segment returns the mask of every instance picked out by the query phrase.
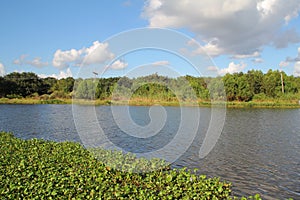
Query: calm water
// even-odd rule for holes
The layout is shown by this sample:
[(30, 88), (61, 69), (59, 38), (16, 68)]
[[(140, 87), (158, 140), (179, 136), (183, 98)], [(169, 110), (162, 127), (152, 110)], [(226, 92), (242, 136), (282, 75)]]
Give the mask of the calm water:
[[(97, 107), (87, 106), (76, 106), (74, 111), (71, 105), (0, 105), (0, 130), (12, 132), (18, 137), (27, 139), (32, 138), (41, 138), (49, 140), (61, 141), (68, 140), (86, 143), (93, 145), (103, 142), (108, 148), (112, 144), (127, 151), (143, 154), (159, 149), (163, 149), (169, 144), (174, 143), (175, 148), (167, 149), (164, 155), (173, 154), (181, 155), (173, 165), (175, 167), (199, 168), (201, 173), (211, 176), (218, 176), (233, 183), (234, 196), (247, 195), (260, 193), (264, 199), (285, 199), (289, 197), (300, 200), (300, 109), (227, 109), (225, 125), (221, 135), (214, 149), (203, 159), (199, 159), (199, 150), (208, 127), (212, 111), (208, 108), (200, 108), (200, 123), (195, 136), (193, 132), (195, 131), (194, 108), (166, 107), (164, 113), (154, 109), (149, 111), (149, 107), (129, 107), (128, 112), (136, 125), (132, 125), (127, 116), (117, 112), (126, 109), (122, 106), (117, 107), (101, 106)], [(176, 136), (181, 127), (186, 133), (180, 137)], [(97, 135), (99, 131), (100, 126), (106, 138)], [(138, 133), (153, 134), (146, 138)], [(183, 127), (179, 126), (182, 120), (186, 120)], [(135, 133), (132, 135), (125, 134), (129, 132)], [(188, 141), (193, 141), (190, 145)], [(122, 126), (122, 130), (118, 127)], [(74, 117), (76, 122), (75, 126)]]

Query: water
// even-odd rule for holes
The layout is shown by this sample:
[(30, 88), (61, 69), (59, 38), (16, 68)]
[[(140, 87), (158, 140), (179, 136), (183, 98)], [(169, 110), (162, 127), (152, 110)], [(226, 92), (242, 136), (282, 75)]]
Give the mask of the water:
[[(26, 139), (35, 138), (41, 138), (49, 140), (60, 141), (68, 140), (86, 143), (90, 141), (96, 143), (109, 141), (122, 149), (139, 154), (146, 154), (157, 149), (162, 149), (172, 142), (176, 148), (167, 149), (168, 152), (160, 152), (165, 156), (171, 154), (181, 155), (171, 166), (176, 167), (198, 168), (200, 173), (206, 174), (210, 177), (217, 176), (233, 183), (233, 194), (239, 196), (260, 193), (264, 199), (284, 199), (289, 198), (300, 199), (300, 109), (226, 109), (226, 121), (221, 135), (214, 149), (203, 159), (199, 159), (199, 150), (208, 127), (212, 111), (208, 108), (200, 108), (200, 121), (196, 136), (193, 134), (195, 122), (194, 108), (166, 107), (164, 112), (147, 107), (129, 107), (129, 113), (136, 125), (131, 126), (126, 115), (114, 115), (110, 106), (101, 106), (97, 107), (87, 106), (77, 106), (74, 111), (71, 105), (0, 105), (0, 130), (12, 132), (18, 137)], [(183, 136), (176, 138), (183, 114), (186, 119), (186, 126), (191, 126), (182, 128), (187, 132)], [(140, 131), (158, 132), (149, 138), (137, 137)], [(107, 138), (93, 139), (98, 133), (99, 124)], [(118, 111), (125, 108), (122, 106), (112, 108)], [(135, 135), (127, 135), (127, 131), (136, 132)], [(119, 127), (122, 122), (124, 127), (122, 131)], [(157, 121), (165, 120), (162, 125)], [(153, 130), (160, 126), (160, 130)], [(73, 115), (75, 111), (75, 123)], [(193, 142), (189, 143), (191, 137)], [(148, 129), (143, 129), (144, 125)]]

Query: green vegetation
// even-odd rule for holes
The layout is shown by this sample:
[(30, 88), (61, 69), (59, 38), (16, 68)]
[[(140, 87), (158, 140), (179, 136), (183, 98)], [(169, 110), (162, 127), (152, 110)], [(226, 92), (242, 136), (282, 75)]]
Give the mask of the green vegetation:
[[(238, 199), (230, 196), (231, 192), (231, 184), (220, 180), (219, 178), (208, 178), (203, 175), (198, 175), (186, 169), (171, 169), (161, 160), (157, 160), (148, 161), (144, 159), (139, 159), (132, 155), (124, 155), (118, 152), (114, 152), (103, 150), (96, 150), (92, 152), (83, 148), (79, 143), (65, 142), (60, 143), (35, 139), (29, 140), (24, 140), (16, 138), (11, 134), (0, 132), (0, 197), (6, 199)], [(113, 166), (109, 166), (102, 163), (101, 160), (110, 161), (107, 159), (114, 159), (114, 163), (126, 165), (126, 162), (134, 163), (132, 170), (125, 172), (116, 170)], [(146, 167), (161, 166), (158, 170), (145, 173), (133, 173), (135, 167)], [(248, 199), (261, 199), (258, 194)], [(95, 159), (96, 154), (99, 160)]]
[(184, 105), (192, 105), (209, 106), (221, 100), (226, 100), (229, 107), (299, 107), (300, 93), (300, 77), (289, 76), (282, 72), (284, 93), (282, 91), (281, 72), (270, 70), (265, 74), (258, 70), (252, 70), (245, 73), (241, 73), (227, 74), (222, 77), (200, 77), (186, 76), (175, 78), (171, 78), (154, 74), (148, 76), (129, 79), (125, 77), (77, 79), (71, 78), (62, 79), (58, 80), (54, 78), (39, 78), (36, 74), (24, 72), (20, 73), (14, 72), (3, 77), (0, 77), (0, 103), (72, 103), (72, 97), (79, 103), (92, 103), (97, 105), (102, 104), (123, 104), (128, 102), (132, 105), (151, 105), (159, 103), (163, 105), (173, 105), (177, 106), (180, 102)]

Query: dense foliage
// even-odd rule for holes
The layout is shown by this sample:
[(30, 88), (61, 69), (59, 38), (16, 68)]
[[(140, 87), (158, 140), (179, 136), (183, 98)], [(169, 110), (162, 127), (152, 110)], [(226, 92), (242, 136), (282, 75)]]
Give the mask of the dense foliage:
[[(65, 142), (60, 143), (35, 139), (29, 140), (23, 140), (16, 138), (11, 134), (0, 132), (0, 197), (6, 199), (233, 199), (230, 196), (231, 191), (229, 183), (223, 182), (216, 178), (207, 178), (203, 175), (197, 175), (185, 169), (172, 169), (165, 167), (158, 170), (146, 173), (141, 173), (125, 172), (119, 171), (110, 166), (105, 165), (95, 158), (91, 152), (85, 149), (79, 143)], [(132, 159), (132, 156), (123, 155), (123, 159), (118, 158), (120, 154), (116, 153), (114, 157), (116, 163), (120, 162), (125, 159)], [(142, 166), (146, 161), (146, 166), (149, 161), (135, 158), (135, 163)], [(111, 152), (107, 151), (103, 151), (105, 156), (109, 156)], [(257, 194), (253, 199), (261, 199)]]
[(100, 99), (102, 100), (114, 98), (121, 99), (128, 94), (132, 98), (143, 98), (167, 101), (195, 99), (196, 98), (201, 100), (218, 99), (225, 99), (229, 101), (243, 101), (245, 102), (254, 100), (258, 101), (271, 99), (296, 100), (300, 98), (300, 77), (289, 76), (282, 71), (284, 94), (282, 91), (281, 72), (270, 70), (265, 74), (258, 70), (251, 70), (246, 73), (242, 73), (227, 74), (222, 77), (215, 77), (213, 78), (186, 76), (175, 78), (170, 78), (156, 74), (130, 79), (126, 77), (97, 78), (81, 79), (68, 78), (58, 80), (54, 78), (39, 78), (36, 74), (24, 72), (20, 73), (14, 72), (3, 77), (0, 77), (0, 98), (21, 98), (27, 97), (36, 98), (44, 100), (75, 97), (79, 99)]

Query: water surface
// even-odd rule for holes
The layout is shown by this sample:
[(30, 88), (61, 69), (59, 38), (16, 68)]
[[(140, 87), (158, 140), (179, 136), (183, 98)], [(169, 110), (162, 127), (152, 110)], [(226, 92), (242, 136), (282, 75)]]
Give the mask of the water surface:
[[(285, 199), (290, 197), (300, 200), (300, 109), (227, 109), (225, 126), (215, 148), (203, 159), (199, 159), (199, 150), (208, 127), (212, 111), (208, 108), (200, 108), (200, 121), (196, 136), (188, 149), (172, 166), (179, 167), (198, 168), (200, 173), (206, 174), (211, 177), (218, 176), (233, 183), (233, 191), (236, 196), (260, 193), (264, 199)], [(57, 141), (67, 140), (81, 142), (82, 136), (78, 134), (73, 118), (72, 105), (0, 105), (0, 130), (4, 131), (13, 132), (15, 136), (26, 139), (35, 138), (40, 138)], [(178, 107), (165, 107), (167, 118), (161, 130), (156, 134), (148, 138), (138, 138), (129, 135), (118, 127), (114, 118), (118, 117), (122, 120), (126, 120), (126, 116), (113, 116), (110, 106), (79, 106), (77, 110), (81, 112), (82, 120), (87, 121), (86, 126), (80, 126), (86, 133), (93, 134), (91, 127), (100, 125), (109, 140), (121, 148), (131, 152), (140, 153), (150, 152), (162, 148), (174, 140), (180, 124), (182, 110)], [(151, 122), (149, 111), (150, 107), (128, 107), (132, 119), (137, 125), (146, 126)], [(187, 144), (185, 138), (193, 137), (192, 131), (186, 127), (186, 136), (176, 143), (176, 147), (171, 153), (181, 152)], [(183, 108), (188, 112), (192, 113), (194, 108)], [(97, 121), (92, 118), (93, 113), (96, 113)], [(135, 131), (129, 124), (127, 130)], [(171, 152), (164, 152), (166, 155)], [(122, 109), (122, 105), (117, 108)]]

